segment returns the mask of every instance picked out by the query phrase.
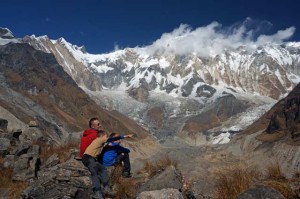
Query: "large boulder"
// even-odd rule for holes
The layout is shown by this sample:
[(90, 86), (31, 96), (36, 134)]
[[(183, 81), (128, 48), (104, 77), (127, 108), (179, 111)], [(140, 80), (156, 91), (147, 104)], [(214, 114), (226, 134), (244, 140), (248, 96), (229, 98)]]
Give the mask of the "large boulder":
[(158, 190), (165, 188), (170, 188), (174, 189), (181, 190), (182, 186), (182, 176), (180, 172), (174, 167), (172, 166), (168, 166), (164, 171), (159, 174), (156, 175), (140, 187), (139, 192), (147, 191)]
[(275, 199), (285, 199), (285, 198), (281, 193), (274, 189), (268, 186), (264, 185), (255, 185), (255, 186), (247, 190), (239, 195), (238, 195), (237, 199), (256, 199), (261, 198), (268, 199), (266, 198)]
[(24, 181), (35, 178), (37, 174), (37, 172), (39, 165), (40, 161), (38, 156), (29, 154), (24, 154), (19, 157), (19, 158), (14, 164), (13, 176), (12, 179), (15, 180)]
[[(70, 159), (63, 163), (50, 167), (51, 163), (46, 167), (43, 167), (38, 173), (37, 177), (38, 179), (32, 183), (27, 189), (22, 192), (22, 197), (26, 199), (33, 198), (37, 199), (54, 198), (79, 198), (84, 195), (82, 198), (89, 198), (92, 194), (92, 188), (89, 171), (85, 168), (81, 161), (77, 161), (72, 156)], [(54, 155), (53, 157), (48, 159), (49, 161), (53, 159), (56, 163), (56, 159)]]

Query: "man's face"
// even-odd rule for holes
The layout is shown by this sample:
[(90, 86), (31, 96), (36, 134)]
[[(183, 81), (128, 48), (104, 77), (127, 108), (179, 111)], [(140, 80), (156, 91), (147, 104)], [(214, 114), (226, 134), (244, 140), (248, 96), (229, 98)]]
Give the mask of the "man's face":
[(93, 128), (97, 130), (101, 130), (102, 129), (101, 122), (100, 124), (99, 120), (94, 120), (91, 124), (91, 128)]

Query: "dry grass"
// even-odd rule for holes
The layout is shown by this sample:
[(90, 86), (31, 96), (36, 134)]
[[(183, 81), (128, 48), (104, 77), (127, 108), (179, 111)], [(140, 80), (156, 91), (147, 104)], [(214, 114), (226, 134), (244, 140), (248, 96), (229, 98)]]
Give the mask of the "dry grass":
[(296, 198), (295, 195), (295, 194), (291, 188), (288, 182), (289, 181), (282, 181), (268, 180), (270, 181), (266, 181), (263, 183), (275, 189), (281, 193), (286, 199), (292, 199)]
[(272, 180), (284, 180), (286, 179), (283, 174), (281, 170), (281, 168), (278, 161), (274, 162), (276, 163), (271, 163), (267, 168), (267, 174), (266, 178)]
[(12, 181), (13, 169), (9, 168), (1, 168), (0, 166), (0, 177), (1, 175), (0, 182), (0, 188), (9, 189), (9, 198), (11, 199), (15, 199), (20, 198), (20, 196), (23, 190), (28, 187), (28, 184), (26, 182), (18, 181)]
[[(115, 187), (117, 191), (116, 196), (115, 194), (114, 199), (127, 199), (136, 198), (138, 185), (139, 186), (143, 181), (144, 183), (144, 179), (143, 177), (139, 178), (125, 178), (121, 177), (122, 170), (122, 166), (117, 166), (113, 172), (113, 174), (110, 181)], [(153, 163), (151, 163), (147, 161), (144, 165), (145, 166), (136, 173), (141, 174), (145, 174), (145, 177), (151, 177), (165, 169), (165, 168), (169, 166), (173, 166), (175, 167), (177, 166), (177, 162), (173, 160), (172, 160), (168, 157), (166, 156)]]
[(249, 188), (256, 182), (260, 179), (261, 175), (256, 169), (255, 167), (247, 167), (243, 165), (235, 165), (237, 166), (232, 166), (228, 168), (225, 168), (220, 171), (216, 173), (216, 175), (218, 179), (216, 187), (216, 197), (219, 199), (231, 199), (235, 198), (242, 192), (248, 189)]
[(244, 165), (239, 165), (223, 169), (216, 173), (218, 179), (216, 189), (217, 187), (216, 194), (216, 199), (232, 199), (237, 197), (241, 193), (248, 189), (255, 184), (261, 183), (273, 188), (281, 193), (285, 198), (290, 199), (295, 198), (295, 193), (292, 189), (290, 183), (284, 176), (277, 160), (276, 163), (272, 163), (267, 167), (267, 171), (265, 176), (259, 171), (258, 171), (256, 167), (248, 167)]
[(116, 199), (125, 199), (136, 198), (137, 193), (137, 189), (138, 181), (132, 178), (125, 178), (121, 177), (122, 171), (122, 165), (118, 165), (114, 170), (111, 176), (110, 180), (110, 184), (113, 185), (113, 190), (117, 191), (113, 198)]
[(160, 159), (152, 163), (153, 162), (146, 161), (143, 168), (137, 171), (138, 174), (143, 174), (150, 178), (159, 173), (169, 166), (174, 166), (176, 169), (177, 165), (177, 161), (175, 160), (170, 159), (168, 156), (165, 156)]
[(70, 153), (70, 150), (75, 148), (79, 149), (79, 143), (74, 143), (72, 142), (62, 146), (58, 146), (48, 145), (42, 142), (38, 141), (34, 143), (32, 143), (40, 146), (40, 152), (39, 156), (42, 161), (46, 160), (52, 155), (56, 153), (58, 155), (60, 162), (64, 162), (65, 161), (69, 158)]

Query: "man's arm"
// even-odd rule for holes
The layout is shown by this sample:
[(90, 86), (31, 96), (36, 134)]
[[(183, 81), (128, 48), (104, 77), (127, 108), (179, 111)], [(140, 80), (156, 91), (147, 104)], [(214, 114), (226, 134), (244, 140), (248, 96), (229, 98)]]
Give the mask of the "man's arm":
[(126, 138), (130, 138), (134, 136), (134, 134), (130, 134), (128, 135), (124, 135), (113, 137), (108, 138), (106, 142), (111, 142)]

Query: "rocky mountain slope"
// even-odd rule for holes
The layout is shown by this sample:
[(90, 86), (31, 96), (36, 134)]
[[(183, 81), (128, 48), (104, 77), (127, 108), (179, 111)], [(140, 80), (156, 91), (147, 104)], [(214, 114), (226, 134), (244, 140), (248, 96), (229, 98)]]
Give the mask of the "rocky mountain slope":
[[(210, 57), (202, 57), (195, 54), (179, 55), (164, 52), (148, 53), (148, 47), (140, 48), (128, 48), (107, 54), (94, 55), (86, 52), (84, 48), (69, 43), (62, 38), (55, 40), (51, 40), (47, 36), (37, 37), (33, 35), (24, 37), (22, 41), (28, 43), (37, 49), (53, 53), (66, 72), (99, 104), (109, 110), (116, 110), (128, 116), (151, 130), (156, 137), (163, 141), (170, 137), (181, 137), (191, 144), (204, 144), (205, 140), (212, 136), (208, 129), (219, 127), (220, 131), (213, 135), (214, 139), (218, 139), (215, 135), (242, 130), (245, 126), (238, 129), (234, 128), (234, 122), (230, 118), (246, 112), (250, 112), (261, 107), (269, 105), (288, 93), (300, 79), (298, 69), (300, 65), (300, 43), (287, 43), (283, 45), (268, 44), (251, 49), (245, 46)], [(220, 128), (227, 120), (227, 124), (232, 123), (232, 128)], [(194, 142), (189, 142), (196, 139), (200, 141)]]
[[(62, 144), (69, 140), (71, 137), (78, 138), (84, 128), (88, 128), (87, 123), (90, 118), (96, 116), (100, 118), (103, 124), (104, 128), (111, 132), (114, 131), (124, 133), (135, 133), (140, 140), (147, 139), (155, 145), (153, 139), (149, 137), (149, 133), (138, 125), (133, 121), (117, 112), (111, 112), (102, 108), (93, 101), (60, 66), (53, 55), (36, 49), (26, 43), (22, 43), (10, 36), (11, 42), (7, 42), (3, 45), (0, 45), (0, 94), (1, 117), (4, 119), (8, 119), (11, 126), (10, 130), (27, 127), (31, 121), (35, 121), (35, 125), (39, 132), (40, 138), (44, 136), (50, 139), (53, 143)], [(8, 31), (3, 31), (0, 40), (4, 41), (3, 37), (7, 38)]]
[(278, 163), (282, 168), (282, 170), (289, 178), (299, 171), (300, 160), (299, 155), (300, 150), (299, 145), (299, 110), (300, 105), (299, 101), (300, 93), (300, 84), (298, 84), (288, 96), (279, 101), (267, 112), (260, 118), (239, 134), (226, 146), (224, 146), (227, 150), (257, 165), (264, 167), (267, 159), (269, 163)]

